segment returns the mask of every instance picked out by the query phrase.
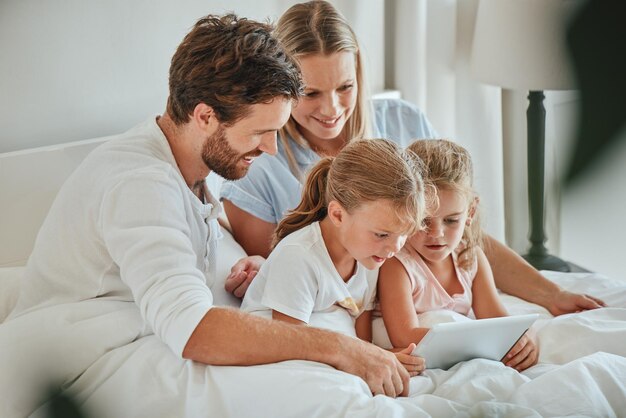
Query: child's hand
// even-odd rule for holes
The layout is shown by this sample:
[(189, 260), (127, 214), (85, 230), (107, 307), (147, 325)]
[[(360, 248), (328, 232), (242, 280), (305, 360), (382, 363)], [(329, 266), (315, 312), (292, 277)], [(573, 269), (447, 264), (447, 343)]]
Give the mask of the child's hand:
[(416, 376), (422, 373), (425, 368), (425, 360), (421, 357), (410, 355), (415, 348), (415, 344), (411, 343), (408, 347), (398, 352), (394, 353), (399, 361), (405, 368), (409, 373), (411, 377)]
[(232, 268), (230, 273), (225, 282), (225, 290), (228, 292), (233, 293), (236, 297), (243, 298), (247, 289), (257, 273), (265, 259), (259, 256), (249, 256), (238, 260)]
[(539, 352), (538, 346), (535, 340), (533, 333), (529, 329), (509, 351), (502, 360), (505, 365), (514, 368), (520, 372), (536, 364), (538, 360)]

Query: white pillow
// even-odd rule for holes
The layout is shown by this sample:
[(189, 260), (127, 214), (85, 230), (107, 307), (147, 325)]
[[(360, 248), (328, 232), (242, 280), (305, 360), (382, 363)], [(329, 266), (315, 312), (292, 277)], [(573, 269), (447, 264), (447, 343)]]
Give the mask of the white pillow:
[(15, 306), (19, 292), (19, 282), (23, 274), (25, 267), (22, 266), (18, 267), (0, 267), (0, 323), (2, 323)]
[(239, 308), (241, 303), (240, 299), (227, 292), (224, 288), (224, 284), (226, 279), (230, 273), (231, 267), (240, 259), (247, 256), (246, 252), (234, 239), (229, 231), (222, 227), (221, 228), (223, 236), (218, 242), (217, 247), (216, 279), (210, 288), (213, 294), (214, 300), (214, 304), (218, 306), (229, 306)]

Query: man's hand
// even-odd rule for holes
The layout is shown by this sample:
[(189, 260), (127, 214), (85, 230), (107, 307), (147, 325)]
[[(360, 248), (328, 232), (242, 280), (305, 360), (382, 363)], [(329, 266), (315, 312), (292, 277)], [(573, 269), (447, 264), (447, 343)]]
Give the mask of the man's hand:
[(409, 374), (405, 368), (396, 357), (394, 353), (382, 349), (372, 344), (355, 339), (354, 348), (347, 351), (337, 368), (348, 373), (361, 377), (368, 385), (373, 395), (383, 394), (391, 397), (404, 396), (408, 396), (409, 382)]
[(400, 362), (407, 371), (411, 377), (419, 375), (424, 371), (425, 367), (425, 362), (424, 358), (416, 356), (411, 355), (411, 354), (415, 348), (415, 343), (411, 343), (408, 347), (398, 352), (394, 353), (399, 362)]
[(506, 366), (514, 368), (519, 372), (520, 372), (536, 364), (539, 356), (539, 351), (534, 332), (530, 330), (523, 335), (509, 351), (502, 360), (502, 361)]
[(562, 290), (554, 294), (551, 304), (547, 307), (550, 313), (555, 316), (565, 314), (606, 307), (606, 304), (601, 300), (590, 295), (573, 293), (565, 290)]
[(225, 282), (225, 290), (240, 298), (244, 296), (250, 284), (256, 275), (261, 266), (265, 260), (262, 256), (249, 256), (238, 260), (232, 268), (230, 273)]

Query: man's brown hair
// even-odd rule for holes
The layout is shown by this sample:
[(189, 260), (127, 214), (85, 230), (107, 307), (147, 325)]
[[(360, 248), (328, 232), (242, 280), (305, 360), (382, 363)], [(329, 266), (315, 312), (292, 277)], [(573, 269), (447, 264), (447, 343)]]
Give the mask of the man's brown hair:
[(199, 20), (189, 34), (185, 37), (172, 58), (169, 77), (169, 96), (166, 110), (174, 122), (178, 125), (188, 122), (195, 106), (201, 102), (213, 108), (219, 121), (229, 126), (247, 115), (250, 105), (271, 102), (275, 97), (296, 98), (302, 95), (302, 83), (298, 66), (286, 53), (271, 33), (273, 29), (271, 25), (240, 18), (233, 14), (221, 16), (209, 15)]

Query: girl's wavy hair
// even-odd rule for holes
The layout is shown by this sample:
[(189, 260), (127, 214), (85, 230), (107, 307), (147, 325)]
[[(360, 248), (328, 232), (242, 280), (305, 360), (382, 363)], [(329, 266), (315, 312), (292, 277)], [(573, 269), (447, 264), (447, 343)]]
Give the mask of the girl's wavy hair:
[(208, 15), (198, 21), (179, 46), (171, 61), (169, 77), (169, 96), (166, 110), (177, 126), (188, 122), (196, 104), (204, 103), (213, 108), (219, 121), (230, 126), (250, 113), (250, 105), (272, 102), (277, 96), (295, 100), (303, 94), (303, 87), (298, 65), (285, 51), (276, 38), (272, 34), (273, 29), (271, 25), (237, 17), (234, 13), (222, 16)]
[[(356, 36), (344, 16), (326, 1), (317, 0), (298, 4), (289, 8), (280, 18), (276, 26), (275, 34), (287, 52), (297, 60), (302, 57), (317, 55), (328, 55), (339, 52), (348, 52), (354, 54), (356, 70), (357, 96), (355, 109), (344, 128), (344, 133), (347, 140), (360, 139), (370, 136), (371, 123), (368, 99), (369, 94), (365, 77), (362, 54)], [(291, 117), (287, 123), (279, 132), (279, 137), (285, 149), (290, 169), (297, 178), (301, 178), (302, 174), (292, 151), (289, 138), (293, 139), (299, 146), (308, 147), (308, 143), (299, 131), (297, 122)]]
[[(407, 148), (414, 152), (422, 161), (424, 165), (424, 180), (426, 185), (430, 208), (438, 206), (437, 190), (441, 189), (452, 190), (460, 193), (467, 198), (468, 205), (478, 196), (473, 187), (473, 164), (469, 152), (461, 146), (451, 141), (443, 139), (431, 139), (427, 140), (416, 140)], [(470, 226), (465, 226), (462, 239), (465, 246), (459, 254), (459, 263), (462, 268), (469, 269), (476, 259), (476, 248), (482, 248), (483, 244), (478, 207), (477, 207)]]
[(424, 190), (419, 160), (412, 151), (404, 150), (393, 142), (385, 139), (353, 140), (335, 157), (323, 157), (309, 172), (303, 190), (300, 204), (286, 215), (276, 228), (272, 244), (273, 248), (282, 238), (316, 221), (320, 221), (326, 217), (329, 202), (334, 200), (349, 212), (366, 202), (372, 202), (383, 199), (393, 202), (399, 220), (407, 225), (407, 234), (412, 234), (420, 227), (425, 213)]

